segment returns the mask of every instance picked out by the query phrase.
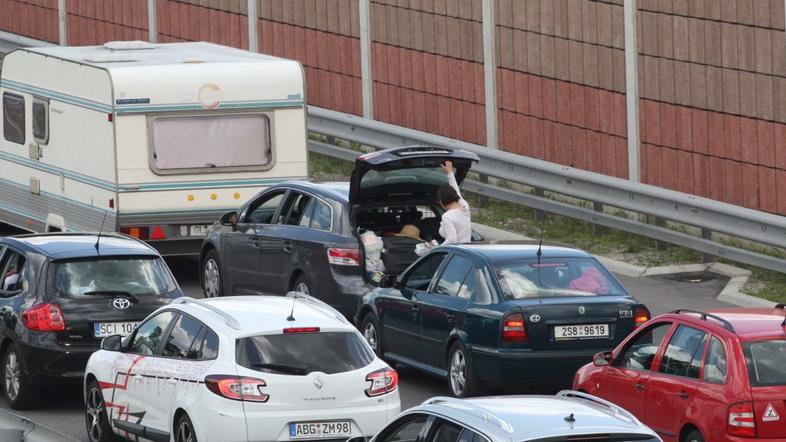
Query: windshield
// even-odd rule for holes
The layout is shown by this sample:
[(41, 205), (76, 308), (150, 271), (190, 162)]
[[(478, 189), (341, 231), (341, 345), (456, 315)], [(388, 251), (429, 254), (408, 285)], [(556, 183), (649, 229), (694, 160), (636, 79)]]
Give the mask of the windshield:
[(508, 299), (516, 299), (573, 296), (597, 296), (604, 295), (627, 296), (626, 292), (607, 271), (594, 258), (544, 258), (539, 261), (535, 259), (521, 259), (492, 264), (504, 295)]
[(782, 368), (786, 366), (786, 340), (767, 340), (761, 341), (747, 342), (743, 343), (743, 347), (748, 368), (749, 376), (752, 386), (767, 386), (786, 385), (786, 371)]
[(113, 257), (98, 259), (58, 262), (54, 263), (54, 287), (56, 292), (62, 296), (74, 297), (99, 295), (103, 293), (127, 293), (135, 296), (142, 295), (160, 295), (168, 293), (176, 289), (176, 285), (166, 268), (162, 259), (155, 257), (144, 257), (122, 258)]
[(239, 365), (254, 370), (271, 373), (293, 375), (305, 375), (315, 371), (332, 374), (356, 370), (369, 364), (374, 360), (374, 356), (358, 333), (352, 332), (319, 332), (317, 333), (294, 333), (256, 336), (237, 340), (236, 349), (236, 360)]

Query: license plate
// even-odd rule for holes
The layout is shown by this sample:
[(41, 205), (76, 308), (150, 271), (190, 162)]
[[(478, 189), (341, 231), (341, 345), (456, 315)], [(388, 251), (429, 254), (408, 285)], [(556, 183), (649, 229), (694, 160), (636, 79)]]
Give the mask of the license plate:
[(608, 324), (583, 324), (579, 325), (554, 326), (554, 336), (556, 340), (567, 340), (586, 339), (609, 338), (609, 329)]
[(100, 338), (115, 335), (125, 336), (131, 333), (140, 322), (112, 322), (110, 323), (94, 323), (94, 336)]
[(351, 425), (349, 420), (341, 421), (317, 422), (290, 423), (290, 439), (313, 439), (336, 438), (348, 438), (351, 434)]
[[(181, 226), (181, 234), (186, 230), (188, 236), (206, 236), (211, 226), (209, 225), (192, 225), (188, 226)], [(182, 236), (186, 236), (184, 233)]]

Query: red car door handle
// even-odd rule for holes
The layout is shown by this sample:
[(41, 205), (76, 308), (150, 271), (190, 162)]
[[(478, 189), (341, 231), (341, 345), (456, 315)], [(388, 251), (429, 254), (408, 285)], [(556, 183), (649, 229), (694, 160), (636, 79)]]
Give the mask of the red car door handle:
[(635, 383), (635, 388), (639, 391), (644, 391), (645, 389), (645, 385), (642, 383), (637, 383), (636, 385)]
[(689, 394), (687, 392), (683, 391), (682, 390), (679, 394), (679, 397), (684, 400), (688, 399), (689, 398)]

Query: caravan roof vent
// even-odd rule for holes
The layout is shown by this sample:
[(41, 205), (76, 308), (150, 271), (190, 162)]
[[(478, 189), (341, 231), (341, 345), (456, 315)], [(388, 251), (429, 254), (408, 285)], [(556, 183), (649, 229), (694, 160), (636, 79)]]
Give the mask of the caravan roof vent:
[(199, 63), (203, 63), (205, 61), (204, 60), (198, 57), (188, 57), (190, 58), (186, 58), (181, 62), (189, 64)]
[(103, 47), (106, 49), (114, 51), (119, 50), (139, 50), (152, 49), (156, 48), (156, 45), (151, 43), (139, 40), (135, 40), (133, 41), (111, 41), (104, 44)]

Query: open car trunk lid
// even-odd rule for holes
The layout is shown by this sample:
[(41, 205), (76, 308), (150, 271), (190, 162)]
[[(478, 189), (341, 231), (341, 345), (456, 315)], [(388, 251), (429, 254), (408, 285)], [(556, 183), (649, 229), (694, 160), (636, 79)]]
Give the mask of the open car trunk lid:
[(350, 182), (349, 203), (354, 208), (383, 196), (387, 199), (399, 200), (415, 196), (419, 199), (434, 199), (438, 188), (449, 183), (441, 165), (449, 159), (453, 162), (456, 181), (461, 185), (473, 163), (479, 161), (479, 157), (471, 152), (441, 147), (423, 146), (410, 146), (382, 150), (359, 156), (356, 160)]
[(756, 432), (758, 438), (769, 438), (780, 440), (786, 440), (786, 385), (786, 373), (783, 368), (786, 364), (786, 335), (780, 337), (743, 342), (743, 346), (751, 387)]

